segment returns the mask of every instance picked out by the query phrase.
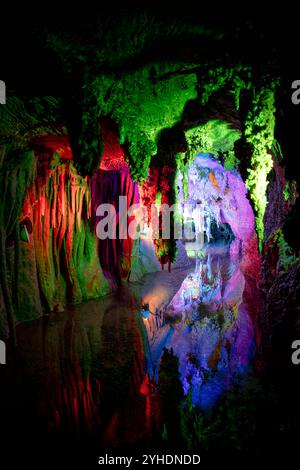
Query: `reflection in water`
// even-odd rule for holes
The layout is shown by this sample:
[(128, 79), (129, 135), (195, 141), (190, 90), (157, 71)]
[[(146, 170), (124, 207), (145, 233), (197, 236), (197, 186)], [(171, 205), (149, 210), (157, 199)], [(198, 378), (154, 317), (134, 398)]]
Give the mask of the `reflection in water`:
[[(159, 361), (163, 348), (172, 348), (174, 353), (179, 359), (179, 369), (185, 394), (191, 391), (193, 403), (204, 410), (212, 406), (216, 401), (231, 384), (235, 375), (239, 373), (245, 373), (254, 354), (254, 331), (251, 317), (243, 300), (245, 281), (244, 276), (241, 270), (238, 255), (230, 255), (229, 247), (219, 247), (209, 248), (196, 259), (195, 268), (187, 275), (178, 291), (168, 306), (166, 313), (166, 323), (154, 333), (150, 333), (150, 339), (152, 359), (157, 376)], [(150, 376), (153, 371), (149, 370)]]
[[(116, 298), (108, 297), (99, 301), (93, 301), (73, 308), (59, 317), (18, 326), (19, 343), (15, 375), (16, 382), (23, 381), (22, 394), (14, 392), (13, 407), (23, 410), (26, 416), (37, 417), (39, 427), (43, 422), (46, 428), (69, 434), (91, 434), (99, 436), (99, 442), (127, 443), (141, 438), (145, 427), (144, 398), (139, 391), (144, 375), (144, 362), (142, 330), (143, 326), (130, 301), (129, 293)], [(19, 416), (20, 423), (24, 420), (28, 423), (27, 418)]]
[[(18, 339), (19, 343), (15, 365), (9, 364), (11, 389), (6, 399), (11, 421), (15, 408), (20, 415), (14, 417), (20, 432), (26, 434), (28, 422), (38, 431), (90, 436), (100, 445), (127, 445), (149, 439), (158, 431), (160, 436), (164, 433), (163, 415), (171, 414), (172, 402), (168, 395), (175, 388), (168, 383), (168, 372), (175, 377), (177, 396), (173, 394), (174, 402), (190, 392), (193, 404), (204, 410), (209, 409), (230, 386), (235, 375), (247, 372), (254, 350), (254, 332), (251, 316), (243, 299), (245, 279), (240, 267), (239, 250), (234, 248), (234, 241), (230, 247), (209, 247), (189, 266), (146, 276), (142, 285), (132, 285), (131, 290), (126, 287), (115, 296), (93, 301), (71, 308), (62, 315), (18, 326)], [(140, 314), (141, 301), (148, 300), (151, 292), (150, 315), (146, 320)], [(175, 357), (165, 355), (161, 364), (164, 348), (172, 349)], [(178, 422), (179, 417), (174, 415), (172, 419)], [(22, 383), (22, 393), (17, 392)], [(179, 373), (177, 381), (176, 369)]]

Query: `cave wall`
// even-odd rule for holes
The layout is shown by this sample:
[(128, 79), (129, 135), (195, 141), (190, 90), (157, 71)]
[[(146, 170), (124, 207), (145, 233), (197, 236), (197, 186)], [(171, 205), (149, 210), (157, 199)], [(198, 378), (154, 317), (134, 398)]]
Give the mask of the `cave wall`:
[(288, 243), (286, 239), (286, 227), (290, 214), (293, 210), (298, 197), (295, 182), (286, 180), (284, 161), (279, 162), (277, 158), (273, 157), (274, 162), (273, 169), (270, 175), (267, 193), (268, 203), (264, 217), (265, 235), (265, 240), (261, 256), (262, 264), (260, 284), (262, 293), (261, 320), (264, 354), (269, 355), (271, 350), (282, 351), (281, 359), (276, 356), (275, 361), (279, 363), (282, 359), (289, 360), (288, 355), (291, 345), (295, 338), (295, 332), (299, 331), (298, 315), (300, 302), (300, 262), (296, 252)]
[(0, 332), (2, 336), (6, 336), (9, 330), (14, 340), (14, 311), (17, 307), (18, 302), (17, 295), (18, 290), (19, 246), (19, 230), (18, 221), (29, 187), (33, 180), (36, 168), (34, 154), (32, 151), (14, 152), (10, 152), (9, 147), (2, 146), (0, 150), (0, 190), (2, 196), (0, 206), (0, 278), (1, 292), (0, 299), (3, 303), (0, 308), (0, 312), (4, 314), (3, 322), (0, 320)]

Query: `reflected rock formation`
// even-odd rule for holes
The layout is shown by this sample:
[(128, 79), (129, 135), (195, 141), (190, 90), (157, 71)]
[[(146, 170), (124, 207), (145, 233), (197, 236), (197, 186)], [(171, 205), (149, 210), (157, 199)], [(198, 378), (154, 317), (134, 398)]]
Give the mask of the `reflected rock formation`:
[(202, 259), (197, 258), (195, 269), (190, 272), (183, 282), (179, 290), (170, 303), (165, 313), (166, 320), (164, 326), (158, 329), (151, 342), (151, 349), (156, 371), (161, 352), (163, 347), (172, 348), (175, 354), (179, 359), (179, 369), (185, 395), (191, 390), (193, 403), (204, 410), (211, 407), (231, 385), (235, 374), (245, 374), (250, 366), (255, 350), (255, 340), (253, 320), (243, 299), (245, 279), (240, 267), (238, 256), (232, 258), (228, 249), (222, 247), (218, 249), (214, 247), (207, 250)]

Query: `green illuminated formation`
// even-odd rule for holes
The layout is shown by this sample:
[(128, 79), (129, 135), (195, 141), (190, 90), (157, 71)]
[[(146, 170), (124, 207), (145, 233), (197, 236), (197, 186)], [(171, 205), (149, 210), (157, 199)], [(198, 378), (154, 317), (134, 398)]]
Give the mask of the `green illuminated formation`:
[(210, 120), (205, 124), (196, 128), (189, 129), (185, 133), (188, 145), (188, 160), (191, 161), (197, 153), (211, 153), (217, 157), (220, 151), (224, 156), (224, 165), (234, 168), (238, 168), (238, 160), (233, 156), (234, 145), (235, 141), (239, 139), (241, 134), (239, 130), (233, 129), (230, 128), (229, 124), (223, 121), (215, 120)]
[(252, 82), (252, 72), (250, 67), (249, 68), (241, 65), (233, 67), (225, 67), (219, 66), (212, 68), (204, 69), (199, 86), (200, 96), (202, 105), (206, 105), (214, 94), (222, 90), (227, 89), (228, 92), (233, 95), (236, 109), (239, 110), (240, 104), (240, 99), (241, 91), (248, 90), (251, 88)]
[(291, 196), (290, 189), (290, 185), (289, 181), (287, 181), (283, 191), (283, 194), (285, 201), (288, 201)]
[(245, 124), (245, 135), (246, 141), (251, 145), (251, 153), (250, 168), (248, 168), (248, 176), (246, 182), (256, 213), (256, 227), (260, 243), (261, 244), (264, 237), (264, 230), (263, 219), (267, 203), (266, 192), (268, 182), (267, 177), (273, 165), (271, 150), (274, 138), (275, 117), (274, 94), (275, 83), (270, 85), (263, 86), (258, 90), (253, 91), (252, 109), (249, 110)]
[(278, 245), (279, 251), (279, 269), (284, 269), (282, 270), (287, 271), (290, 267), (300, 261), (300, 257), (298, 252), (298, 256), (294, 251), (288, 244), (285, 239), (284, 236), (282, 229), (278, 229), (273, 235), (273, 241)]
[(117, 81), (114, 76), (97, 78), (94, 83), (94, 89), (96, 93), (100, 112), (104, 115), (110, 115), (119, 126), (121, 144), (125, 144), (128, 148), (128, 156), (130, 164), (132, 177), (136, 180), (146, 179), (151, 158), (157, 153), (157, 146), (160, 130), (167, 128), (171, 128), (181, 117), (185, 104), (188, 100), (196, 98), (196, 75), (176, 76), (168, 80), (155, 83), (151, 80), (151, 73), (162, 75), (167, 69), (161, 65), (156, 66), (146, 67), (126, 75)]

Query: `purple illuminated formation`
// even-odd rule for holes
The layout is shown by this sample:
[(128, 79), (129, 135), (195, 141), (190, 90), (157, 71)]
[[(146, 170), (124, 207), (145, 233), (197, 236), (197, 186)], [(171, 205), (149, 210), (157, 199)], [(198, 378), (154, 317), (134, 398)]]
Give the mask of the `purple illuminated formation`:
[(178, 181), (178, 185), (179, 191), (178, 198), (181, 203), (186, 202), (194, 206), (199, 205), (202, 218), (202, 224), (208, 238), (210, 237), (210, 224), (213, 220), (218, 224), (229, 224), (236, 238), (242, 241), (247, 240), (253, 236), (254, 228), (254, 215), (247, 196), (247, 190), (241, 177), (237, 171), (226, 171), (218, 161), (211, 154), (198, 154), (188, 169), (188, 190), (187, 199), (185, 199), (182, 181), (182, 174), (179, 174)]

